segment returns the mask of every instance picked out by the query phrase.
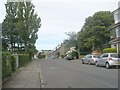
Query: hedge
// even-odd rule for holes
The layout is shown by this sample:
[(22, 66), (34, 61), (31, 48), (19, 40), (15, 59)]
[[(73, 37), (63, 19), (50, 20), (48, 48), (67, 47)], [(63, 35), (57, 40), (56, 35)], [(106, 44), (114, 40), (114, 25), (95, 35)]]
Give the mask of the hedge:
[(79, 57), (78, 52), (76, 51), (72, 51), (71, 54), (74, 58), (75, 56), (77, 60)]
[(115, 48), (107, 48), (103, 49), (103, 52), (106, 53), (116, 53), (117, 51), (117, 49)]
[(14, 56), (12, 56), (12, 54), (8, 51), (3, 51), (2, 54), (2, 78), (4, 79), (12, 74), (12, 71), (13, 73), (16, 69), (16, 60)]
[(30, 62), (30, 59), (29, 54), (20, 54), (19, 57), (19, 67), (23, 66), (29, 62)]

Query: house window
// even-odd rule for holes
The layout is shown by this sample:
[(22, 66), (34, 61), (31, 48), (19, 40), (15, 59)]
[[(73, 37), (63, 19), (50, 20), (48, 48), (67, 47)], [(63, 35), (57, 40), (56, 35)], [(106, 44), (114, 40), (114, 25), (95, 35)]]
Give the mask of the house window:
[(118, 27), (116, 27), (116, 37), (120, 37), (120, 26)]
[(117, 29), (114, 29), (110, 30), (110, 33), (111, 37), (109, 38), (114, 39), (116, 37), (116, 33), (115, 30)]
[(115, 24), (119, 22), (120, 22), (120, 8), (114, 11), (114, 16)]

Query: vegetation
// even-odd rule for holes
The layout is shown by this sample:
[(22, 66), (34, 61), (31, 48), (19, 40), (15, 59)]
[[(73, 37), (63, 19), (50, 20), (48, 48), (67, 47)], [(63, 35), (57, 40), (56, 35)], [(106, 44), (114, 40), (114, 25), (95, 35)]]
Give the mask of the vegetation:
[(15, 71), (16, 67), (16, 64), (15, 57), (12, 56), (11, 53), (15, 53), (17, 52), (19, 56), (19, 66), (22, 66), (28, 63), (32, 58), (35, 52), (36, 53), (37, 51), (35, 45), (35, 43), (37, 39), (38, 38), (37, 33), (41, 25), (41, 21), (40, 16), (39, 18), (36, 12), (35, 14), (34, 5), (30, 2), (8, 2), (5, 4), (6, 10), (6, 15), (4, 21), (2, 23), (2, 52), (3, 50), (2, 57), (2, 65), (3, 69), (2, 70), (3, 74), (3, 78), (5, 78), (11, 75), (12, 72)]
[(72, 47), (76, 47), (77, 48), (78, 47), (77, 34), (76, 32), (67, 32), (69, 33), (65, 33), (70, 37), (68, 39), (64, 40), (64, 44), (65, 43), (67, 48), (70, 47), (68, 48)]
[(78, 32), (78, 44), (81, 51), (86, 51), (99, 50), (103, 50), (103, 48), (110, 47), (109, 44), (110, 38), (110, 34), (108, 28), (108, 27), (114, 23), (113, 14), (111, 12), (107, 11), (98, 11), (100, 12), (96, 12), (93, 16), (88, 16), (90, 17), (86, 18), (85, 23), (82, 28), (81, 31)]
[(84, 55), (90, 53), (94, 50), (98, 50), (102, 51), (105, 48), (110, 47), (109, 43), (110, 39), (110, 33), (108, 29), (110, 25), (112, 25), (114, 23), (113, 14), (109, 11), (98, 11), (100, 12), (96, 12), (93, 16), (89, 16), (89, 17), (85, 19), (85, 22), (82, 28), (78, 33), (72, 32), (67, 33), (67, 34), (69, 37), (68, 39), (64, 40), (64, 42), (66, 45), (66, 47), (76, 47), (76, 48), (80, 54), (80, 55)]
[(60, 52), (57, 52), (57, 58), (61, 57), (60, 56)]
[(16, 69), (16, 65), (15, 61), (16, 61), (15, 57), (11, 55), (11, 53), (7, 51), (3, 51), (5, 52), (2, 52), (2, 76), (3, 80), (7, 77), (11, 75), (11, 73), (15, 71)]
[(39, 52), (38, 57), (40, 59), (42, 59), (46, 57), (45, 53), (43, 52)]
[(35, 45), (34, 45), (38, 37), (37, 36), (38, 29), (40, 28), (41, 24), (40, 25), (41, 20), (35, 12), (34, 7), (34, 5), (30, 2), (7, 2), (7, 4), (5, 4), (6, 8), (6, 15), (4, 20), (2, 24), (2, 28), (3, 36), (2, 40), (3, 44), (3, 51), (4, 49), (6, 50), (17, 51), (21, 50), (28, 51), (32, 50), (35, 51)]
[(30, 54), (20, 54), (19, 57), (19, 67), (21, 67), (25, 65), (29, 62), (30, 62), (29, 55)]
[(79, 57), (78, 52), (76, 51), (72, 51), (71, 54), (74, 58), (78, 59)]
[(102, 50), (104, 51), (102, 52), (107, 53), (117, 53), (117, 49), (115, 48), (106, 48)]

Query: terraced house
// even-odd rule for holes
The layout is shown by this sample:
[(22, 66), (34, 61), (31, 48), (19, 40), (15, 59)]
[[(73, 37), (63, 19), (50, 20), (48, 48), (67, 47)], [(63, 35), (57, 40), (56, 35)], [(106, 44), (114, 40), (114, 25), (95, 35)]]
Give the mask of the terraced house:
[(120, 0), (118, 4), (118, 10), (117, 8), (114, 12), (113, 10), (114, 18), (114, 25), (113, 25), (109, 28), (110, 32), (111, 37), (110, 35), (111, 40), (110, 43), (112, 48), (117, 48), (117, 53), (120, 53)]

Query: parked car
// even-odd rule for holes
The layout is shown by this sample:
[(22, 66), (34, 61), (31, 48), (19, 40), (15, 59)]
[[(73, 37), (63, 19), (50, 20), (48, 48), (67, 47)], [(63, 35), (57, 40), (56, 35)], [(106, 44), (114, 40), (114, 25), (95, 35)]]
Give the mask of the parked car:
[(89, 54), (85, 56), (82, 58), (82, 64), (87, 63), (90, 65), (92, 64), (96, 64), (95, 63), (98, 58), (98, 55)]
[(56, 57), (55, 56), (51, 56), (50, 59), (56, 59)]
[(66, 56), (66, 60), (74, 60), (74, 59), (73, 55), (69, 54)]
[(95, 63), (96, 66), (105, 66), (107, 69), (114, 66), (120, 66), (120, 54), (114, 53), (105, 53), (100, 56), (100, 57)]

